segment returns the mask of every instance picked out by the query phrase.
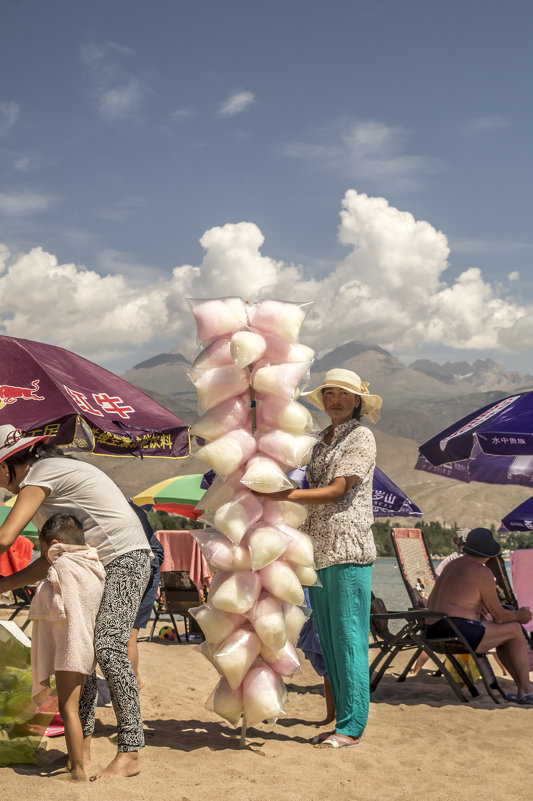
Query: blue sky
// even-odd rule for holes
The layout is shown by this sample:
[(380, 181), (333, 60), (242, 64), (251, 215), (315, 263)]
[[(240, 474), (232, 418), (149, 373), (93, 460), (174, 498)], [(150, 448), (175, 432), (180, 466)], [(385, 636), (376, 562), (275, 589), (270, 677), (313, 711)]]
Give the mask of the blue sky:
[(237, 294), (250, 299), (269, 296), (316, 303), (301, 337), (320, 352), (352, 339), (376, 342), (408, 361), (425, 355), (437, 360), (492, 357), (510, 369), (533, 372), (533, 300), (531, 207), (533, 116), (531, 100), (533, 7), (529, 1), (459, 0), (290, 1), (91, 0), (3, 0), (0, 12), (0, 331), (61, 344), (120, 371), (150, 355), (179, 346), (193, 349), (192, 318), (184, 298)]

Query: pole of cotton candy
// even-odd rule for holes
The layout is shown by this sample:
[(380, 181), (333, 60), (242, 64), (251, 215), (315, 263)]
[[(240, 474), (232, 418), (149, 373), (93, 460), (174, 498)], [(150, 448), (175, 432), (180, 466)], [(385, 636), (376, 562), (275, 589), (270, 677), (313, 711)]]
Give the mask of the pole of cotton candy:
[(248, 306), (241, 297), (191, 301), (201, 348), (188, 374), (197, 390), (201, 416), (190, 432), (207, 443), (196, 452), (218, 475), (202, 498), (203, 520), (210, 527), (194, 534), (215, 575), (206, 604), (191, 611), (206, 637), (200, 649), (222, 675), (206, 705), (234, 725), (242, 719), (241, 746), (244, 742), (246, 727), (267, 720), (273, 722), (283, 713), (287, 694), (282, 677), (290, 676), (301, 667), (295, 645), (302, 626), (308, 615), (302, 586), (317, 583), (311, 539), (299, 529), (307, 514), (302, 505), (260, 497), (253, 492), (272, 493), (293, 487), (286, 473), (309, 462), (314, 442), (312, 414), (297, 400), (301, 383), (308, 375), (314, 352), (297, 341), (309, 305), (267, 299)]

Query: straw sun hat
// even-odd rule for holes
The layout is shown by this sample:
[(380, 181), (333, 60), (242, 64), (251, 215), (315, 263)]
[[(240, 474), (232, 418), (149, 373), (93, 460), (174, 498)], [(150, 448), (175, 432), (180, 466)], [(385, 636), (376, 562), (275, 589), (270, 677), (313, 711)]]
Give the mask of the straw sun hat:
[(48, 441), (51, 438), (48, 436), (33, 436), (27, 437), (23, 435), (22, 431), (9, 424), (0, 426), (0, 462), (20, 451), (33, 445), (42, 440)]
[(315, 389), (301, 394), (301, 397), (305, 397), (314, 405), (324, 411), (323, 393), (323, 389), (330, 387), (341, 388), (361, 398), (361, 414), (366, 415), (371, 422), (376, 423), (380, 418), (380, 410), (382, 403), (382, 398), (377, 395), (371, 395), (368, 391), (370, 384), (361, 380), (359, 376), (354, 372), (346, 369), (338, 368), (334, 368), (327, 372), (321, 385)]

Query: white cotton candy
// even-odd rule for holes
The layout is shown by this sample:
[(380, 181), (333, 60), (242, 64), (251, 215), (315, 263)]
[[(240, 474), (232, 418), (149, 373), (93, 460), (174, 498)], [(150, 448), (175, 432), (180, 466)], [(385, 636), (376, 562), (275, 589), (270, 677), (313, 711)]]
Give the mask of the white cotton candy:
[(235, 689), (231, 689), (227, 679), (222, 676), (214, 690), (211, 697), (206, 703), (207, 708), (212, 709), (217, 714), (232, 724), (236, 725), (242, 716), (243, 710), (243, 688), (239, 686)]
[(204, 342), (226, 334), (230, 334), (247, 325), (247, 315), (246, 306), (242, 298), (232, 297), (223, 298), (204, 301), (191, 300), (192, 311), (196, 321), (198, 341)]
[(230, 337), (222, 337), (216, 339), (200, 351), (192, 363), (192, 368), (209, 369), (209, 368), (232, 365), (233, 361), (231, 356), (230, 341)]
[(277, 598), (267, 593), (262, 592), (250, 618), (256, 632), (262, 643), (272, 650), (277, 651), (285, 645), (287, 638), (285, 619), (282, 602)]
[(262, 514), (261, 523), (270, 524), (276, 526), (283, 524), (296, 528), (300, 527), (307, 518), (307, 512), (304, 506), (290, 501), (276, 501), (268, 499), (263, 499), (262, 504)]
[(259, 526), (251, 527), (242, 543), (248, 547), (251, 560), (251, 565), (253, 570), (259, 570), (280, 557), (285, 551), (289, 542), (289, 538), (278, 529), (271, 526)]
[(255, 391), (278, 396), (279, 397), (288, 400), (294, 399), (298, 393), (298, 386), (302, 380), (308, 374), (310, 362), (287, 363), (276, 365), (264, 364), (260, 362), (257, 368), (252, 375), (252, 385)]
[(263, 588), (280, 599), (295, 604), (300, 605), (304, 603), (305, 597), (301, 584), (293, 569), (287, 563), (282, 560), (278, 560), (268, 565), (259, 572), (260, 577)]
[(292, 567), (299, 580), (304, 587), (314, 586), (319, 584), (318, 576), (314, 568), (315, 567), (296, 564), (291, 564)]
[(258, 666), (251, 669), (246, 676), (243, 683), (243, 701), (244, 715), (247, 725), (255, 725), (264, 720), (273, 722), (282, 714), (285, 697), (284, 687), (281, 678), (267, 666)]
[(308, 464), (311, 457), (312, 450), (316, 442), (316, 438), (308, 435), (294, 435), (284, 431), (274, 430), (265, 433), (260, 436), (258, 442), (259, 450), (274, 459), (286, 465), (291, 468), (296, 468)]
[(244, 467), (242, 467), (226, 478), (216, 477), (209, 488), (205, 492), (195, 509), (210, 510), (216, 509), (226, 503), (235, 498), (236, 495), (242, 493), (243, 487), (240, 481), (245, 472)]
[(237, 614), (245, 614), (254, 606), (258, 599), (261, 589), (261, 582), (257, 573), (244, 571), (226, 573), (220, 570), (215, 575), (210, 587), (209, 596), (209, 603), (216, 609)]
[(274, 460), (269, 457), (258, 454), (250, 459), (247, 463), (245, 472), (241, 480), (241, 483), (257, 492), (268, 493), (276, 492), (287, 489), (292, 489), (293, 485), (281, 468)]
[(289, 302), (266, 299), (252, 305), (248, 310), (248, 317), (250, 325), (268, 333), (273, 333), (292, 343), (297, 342), (301, 326), (305, 318), (309, 304), (300, 304)]
[(281, 338), (267, 333), (263, 333), (266, 344), (266, 348), (264, 352), (263, 358), (271, 364), (279, 364), (287, 362), (312, 362), (315, 354), (312, 348), (298, 343), (292, 344)]
[(226, 535), (234, 544), (239, 545), (248, 528), (259, 520), (263, 511), (261, 501), (249, 491), (243, 491), (232, 500), (224, 504), (217, 509), (214, 515), (214, 527)]
[(279, 398), (274, 395), (259, 395), (257, 407), (257, 413), (258, 427), (263, 428), (280, 429), (294, 435), (300, 435), (305, 434), (313, 428), (313, 419), (310, 411), (297, 401)]
[(288, 640), (281, 649), (274, 651), (263, 645), (261, 649), (261, 656), (276, 673), (285, 676), (292, 676), (301, 667), (299, 658), (296, 649)]
[(208, 643), (213, 645), (217, 645), (225, 639), (244, 623), (245, 619), (242, 615), (232, 614), (214, 608), (209, 604), (205, 604), (189, 610), (190, 614), (196, 621), (202, 630)]
[(249, 669), (261, 651), (261, 642), (255, 632), (244, 629), (239, 629), (227, 638), (221, 645), (213, 657), (219, 669), (227, 680), (232, 690), (239, 687)]
[(197, 458), (207, 463), (220, 476), (228, 476), (236, 470), (244, 463), (248, 461), (257, 448), (257, 441), (249, 432), (241, 428), (227, 433), (199, 449), (196, 454)]
[(265, 351), (266, 347), (266, 342), (264, 338), (261, 334), (248, 331), (239, 331), (232, 335), (230, 348), (231, 358), (236, 366), (241, 368), (249, 366), (261, 358)]
[(210, 441), (214, 440), (233, 430), (241, 428), (251, 430), (251, 414), (249, 392), (245, 395), (233, 397), (215, 406), (204, 414), (200, 418), (191, 428), (190, 433), (195, 436)]
[(285, 525), (281, 525), (280, 529), (285, 535), (289, 536), (289, 542), (284, 555), (285, 559), (292, 564), (314, 567), (314, 549), (312, 540), (308, 534), (290, 526)]
[(284, 602), (283, 605), (285, 624), (287, 635), (287, 640), (294, 645), (297, 643), (303, 625), (311, 614), (311, 608)]
[(208, 531), (195, 531), (191, 532), (198, 543), (206, 560), (214, 570), (233, 571), (250, 570), (252, 567), (249, 549), (243, 547), (234, 545), (225, 535), (212, 530)]
[(204, 412), (233, 397), (241, 395), (245, 392), (249, 391), (250, 379), (249, 371), (231, 365), (206, 369), (191, 369), (189, 376), (197, 391), (199, 408)]

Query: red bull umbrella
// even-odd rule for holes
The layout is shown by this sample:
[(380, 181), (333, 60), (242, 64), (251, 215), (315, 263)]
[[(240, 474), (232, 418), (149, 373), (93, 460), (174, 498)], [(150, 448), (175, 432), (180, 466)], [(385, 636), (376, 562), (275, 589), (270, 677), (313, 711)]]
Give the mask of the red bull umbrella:
[(0, 425), (10, 423), (29, 435), (47, 435), (52, 443), (74, 451), (91, 451), (95, 453), (118, 456), (164, 457), (185, 457), (190, 453), (188, 426), (171, 412), (137, 388), (114, 374), (82, 357), (62, 348), (29, 340), (0, 336)]

